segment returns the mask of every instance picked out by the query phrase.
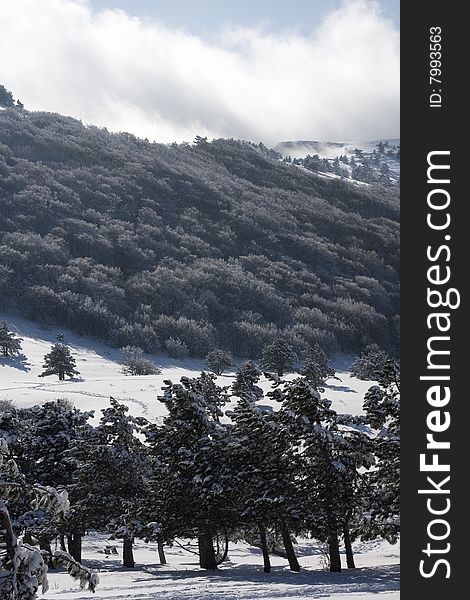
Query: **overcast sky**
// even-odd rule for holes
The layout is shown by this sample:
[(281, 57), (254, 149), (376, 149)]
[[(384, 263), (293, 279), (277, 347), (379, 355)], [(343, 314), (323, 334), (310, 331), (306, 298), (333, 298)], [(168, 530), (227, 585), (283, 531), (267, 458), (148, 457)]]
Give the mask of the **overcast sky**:
[(0, 0), (0, 81), (25, 103), (27, 109), (57, 111), (115, 131), (127, 131), (162, 142), (193, 140), (196, 134), (250, 139), (273, 145), (282, 140), (364, 140), (399, 136), (399, 0), (67, 0)]

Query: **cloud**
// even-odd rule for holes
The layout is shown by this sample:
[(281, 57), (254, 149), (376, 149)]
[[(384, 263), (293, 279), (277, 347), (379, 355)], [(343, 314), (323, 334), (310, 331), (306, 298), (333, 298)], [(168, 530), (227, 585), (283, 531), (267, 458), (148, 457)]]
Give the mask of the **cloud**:
[(120, 10), (94, 11), (86, 0), (1, 0), (0, 23), (0, 51), (3, 83), (32, 110), (48, 110), (70, 115), (114, 131), (127, 131), (162, 142), (192, 140), (196, 134), (250, 139), (271, 144), (287, 139), (362, 140), (397, 136), (399, 129), (399, 33), (381, 14), (379, 4), (371, 0), (348, 0), (338, 9), (329, 14), (308, 37), (292, 32), (278, 32), (241, 28), (222, 31), (209, 41), (154, 21), (141, 20)]

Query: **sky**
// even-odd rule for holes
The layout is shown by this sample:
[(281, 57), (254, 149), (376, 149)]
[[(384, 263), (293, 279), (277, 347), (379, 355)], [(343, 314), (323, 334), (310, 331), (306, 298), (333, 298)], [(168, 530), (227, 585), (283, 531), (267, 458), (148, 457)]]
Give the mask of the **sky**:
[(0, 0), (0, 82), (25, 104), (26, 109), (59, 112), (114, 131), (127, 131), (158, 142), (191, 141), (197, 136), (242, 138), (271, 145), (287, 140), (357, 141), (399, 137), (399, 0), (40, 0)]

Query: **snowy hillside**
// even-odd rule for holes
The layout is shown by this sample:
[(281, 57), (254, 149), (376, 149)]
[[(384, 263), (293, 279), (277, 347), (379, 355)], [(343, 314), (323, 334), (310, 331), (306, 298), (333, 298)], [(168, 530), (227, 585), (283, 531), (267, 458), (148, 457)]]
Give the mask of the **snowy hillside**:
[[(193, 600), (248, 600), (266, 599), (298, 600), (326, 597), (336, 600), (367, 600), (379, 594), (386, 600), (399, 600), (399, 545), (390, 545), (387, 541), (355, 542), (354, 547), (357, 569), (331, 573), (324, 569), (325, 561), (322, 546), (315, 540), (297, 540), (296, 550), (301, 567), (301, 573), (290, 572), (286, 559), (272, 555), (272, 570), (270, 574), (263, 573), (263, 560), (261, 550), (242, 542), (230, 544), (228, 559), (215, 574), (199, 569), (195, 541), (177, 539), (175, 544), (166, 550), (168, 565), (159, 564), (156, 544), (135, 541), (135, 569), (122, 568), (121, 541), (109, 539), (106, 535), (90, 532), (83, 539), (83, 564), (99, 572), (100, 584), (95, 595), (81, 589), (62, 569), (49, 572), (49, 588), (44, 599), (82, 600), (96, 598), (111, 600), (125, 598), (140, 600), (179, 600), (184, 597)], [(164, 415), (164, 406), (156, 400), (165, 379), (177, 381), (183, 376), (197, 376), (204, 365), (201, 360), (174, 360), (162, 355), (148, 355), (161, 370), (161, 374), (148, 376), (127, 376), (122, 373), (122, 352), (98, 342), (75, 335), (67, 330), (44, 326), (10, 315), (0, 314), (0, 320), (4, 319), (21, 339), (23, 357), (0, 359), (0, 400), (11, 400), (16, 406), (28, 406), (59, 398), (68, 398), (81, 410), (96, 410), (96, 421), (100, 416), (99, 410), (109, 406), (109, 395), (128, 405), (131, 413), (153, 420)], [(347, 370), (353, 360), (352, 356), (336, 356), (333, 364), (341, 381), (333, 380), (324, 393), (333, 402), (333, 408), (340, 413), (361, 414), (364, 394), (371, 383), (351, 378)], [(59, 332), (65, 335), (64, 341), (70, 348), (80, 373), (79, 377), (60, 382), (54, 377), (38, 379), (44, 356), (56, 340)], [(233, 371), (217, 378), (220, 385), (231, 385), (234, 375)], [(117, 554), (105, 555), (105, 547), (116, 544)], [(265, 391), (269, 389), (269, 383), (265, 379), (260, 382)], [(341, 548), (343, 567), (345, 563), (344, 549)]]
[(311, 141), (292, 141), (282, 142), (276, 145), (275, 149), (283, 157), (284, 161), (291, 161), (297, 166), (316, 172), (322, 176), (330, 178), (348, 179), (356, 184), (373, 183), (379, 183), (387, 185), (395, 185), (400, 179), (400, 139), (381, 139), (372, 141), (333, 142)]
[[(13, 401), (19, 406), (28, 406), (60, 398), (68, 398), (81, 410), (99, 410), (107, 406), (110, 395), (129, 405), (131, 413), (151, 419), (162, 416), (164, 408), (156, 399), (165, 380), (179, 381), (182, 376), (196, 377), (205, 366), (202, 361), (191, 359), (171, 359), (164, 355), (148, 355), (161, 370), (161, 374), (145, 376), (127, 376), (122, 373), (123, 352), (99, 342), (78, 336), (66, 330), (55, 327), (46, 328), (32, 322), (10, 315), (0, 314), (0, 320), (6, 320), (21, 339), (24, 358), (0, 359), (0, 399)], [(327, 387), (325, 396), (332, 400), (334, 409), (340, 413), (361, 414), (364, 395), (371, 383), (351, 378), (347, 370), (355, 357), (340, 355), (332, 362), (341, 381), (333, 380)], [(55, 342), (58, 331), (65, 333), (65, 341), (70, 347), (80, 373), (78, 378), (59, 382), (56, 377), (39, 378), (44, 356)], [(218, 379), (218, 385), (232, 385), (234, 372), (229, 371)], [(261, 380), (261, 386), (267, 391), (270, 386), (266, 380)]]

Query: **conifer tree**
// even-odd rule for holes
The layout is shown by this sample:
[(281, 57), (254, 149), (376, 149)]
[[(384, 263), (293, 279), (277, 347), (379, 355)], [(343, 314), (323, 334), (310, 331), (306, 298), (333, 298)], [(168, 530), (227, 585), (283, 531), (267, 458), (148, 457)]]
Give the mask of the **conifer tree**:
[(396, 542), (399, 530), (400, 498), (400, 369), (398, 363), (390, 359), (383, 366), (382, 371), (377, 373), (379, 386), (373, 386), (365, 393), (364, 408), (366, 415), (365, 422), (378, 432), (374, 439), (374, 450), (377, 460), (376, 468), (370, 471), (367, 475), (368, 504), (372, 507), (369, 518), (364, 524), (362, 537), (373, 537), (378, 534), (392, 542)]
[(269, 527), (280, 528), (290, 568), (294, 571), (299, 571), (300, 567), (295, 554), (288, 526), (288, 521), (295, 521), (298, 507), (295, 482), (296, 460), (290, 449), (289, 439), (273, 414), (255, 405), (260, 396), (247, 386), (240, 390), (237, 405), (229, 414), (234, 424), (233, 436), (235, 441), (234, 452), (236, 468), (240, 482), (237, 489), (242, 521), (257, 524), (261, 545), (265, 572), (270, 572), (271, 568), (267, 540), (267, 531)]
[(266, 371), (276, 373), (280, 378), (288, 371), (292, 370), (293, 366), (297, 359), (296, 355), (289, 343), (283, 339), (279, 338), (267, 346), (262, 353), (261, 366)]
[(223, 350), (219, 349), (215, 349), (208, 353), (205, 358), (205, 362), (209, 369), (219, 376), (223, 373), (225, 369), (232, 365), (233, 361), (232, 356), (227, 352)]
[(365, 451), (362, 445), (353, 443), (355, 432), (343, 431), (344, 425), (340, 425), (336, 412), (332, 410), (330, 401), (320, 397), (319, 393), (306, 378), (298, 378), (275, 389), (270, 395), (283, 403), (279, 412), (279, 419), (289, 433), (292, 445), (301, 457), (301, 466), (299, 470), (298, 479), (303, 491), (303, 508), (305, 521), (308, 529), (319, 539), (328, 543), (331, 571), (341, 571), (339, 547), (339, 538), (343, 532), (347, 518), (356, 499), (354, 498), (355, 482), (359, 467), (370, 467), (373, 461), (364, 437)]
[(0, 348), (3, 356), (6, 357), (10, 356), (14, 356), (20, 353), (21, 349), (21, 340), (15, 336), (15, 334), (10, 330), (7, 321), (0, 321)]
[(324, 392), (324, 385), (328, 379), (338, 379), (335, 375), (335, 370), (328, 365), (329, 361), (327, 355), (317, 343), (309, 351), (306, 357), (300, 372), (309, 382), (314, 388), (320, 392)]
[(159, 497), (159, 517), (165, 530), (175, 535), (198, 538), (200, 566), (205, 569), (217, 569), (217, 563), (213, 540), (218, 529), (226, 529), (233, 521), (236, 511), (229, 499), (233, 495), (234, 472), (231, 466), (229, 436), (227, 426), (220, 423), (221, 408), (228, 398), (225, 389), (214, 385), (214, 375), (203, 373), (199, 378), (193, 379), (184, 377), (178, 385), (166, 380), (163, 395), (159, 399), (167, 407), (168, 414), (164, 417), (162, 426), (148, 427), (147, 437), (156, 473), (154, 483), (159, 487), (153, 494)]
[(77, 454), (79, 465), (77, 479), (71, 493), (77, 507), (85, 520), (90, 526), (102, 531), (108, 531), (123, 540), (123, 564), (127, 567), (134, 567), (133, 544), (134, 536), (143, 529), (144, 525), (137, 516), (135, 507), (145, 493), (146, 488), (145, 479), (150, 472), (143, 444), (136, 435), (147, 422), (144, 418), (133, 417), (128, 414), (128, 407), (110, 397), (110, 407), (103, 409), (99, 425), (92, 431), (86, 443), (84, 443)]
[[(43, 555), (37, 548), (17, 539), (12, 523), (10, 507), (29, 505), (35, 511), (40, 511), (53, 517), (65, 516), (69, 509), (69, 503), (67, 493), (51, 487), (29, 482), (19, 469), (15, 461), (10, 458), (8, 445), (3, 437), (0, 437), (0, 596), (1, 600), (36, 600), (39, 590), (47, 592), (47, 565)], [(67, 552), (55, 551), (51, 558), (52, 566), (65, 567), (73, 578), (79, 581), (81, 588), (94, 592), (99, 581), (97, 574), (74, 560)], [(21, 517), (16, 514), (16, 521), (20, 523)]]
[(262, 374), (252, 361), (248, 361), (241, 366), (236, 373), (235, 380), (232, 386), (232, 391), (235, 396), (242, 397), (248, 394), (251, 399), (255, 400), (263, 396), (263, 391), (257, 384)]
[(367, 347), (365, 351), (361, 355), (351, 366), (350, 370), (352, 376), (362, 380), (376, 380), (381, 374), (385, 366), (390, 359), (386, 352), (378, 346), (374, 344)]
[(56, 343), (51, 349), (50, 353), (46, 354), (44, 358), (43, 372), (38, 377), (43, 377), (53, 375), (57, 375), (60, 381), (64, 381), (66, 375), (71, 378), (80, 374), (76, 369), (75, 360), (72, 355), (69, 348), (65, 345), (61, 343)]

